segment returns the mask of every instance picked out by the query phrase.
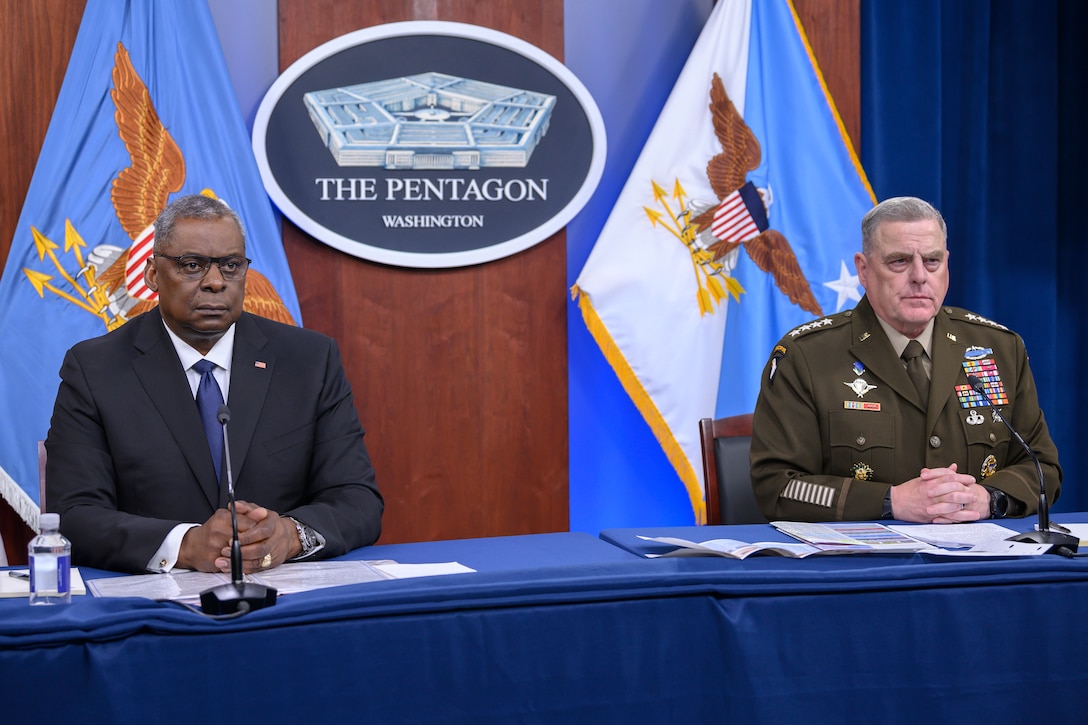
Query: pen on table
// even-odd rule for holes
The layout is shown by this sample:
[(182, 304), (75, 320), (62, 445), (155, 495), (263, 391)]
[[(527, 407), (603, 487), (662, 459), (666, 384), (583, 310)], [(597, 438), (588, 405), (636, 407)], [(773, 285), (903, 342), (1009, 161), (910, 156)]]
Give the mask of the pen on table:
[(12, 570), (8, 572), (10, 577), (25, 580), (29, 580), (29, 571), (24, 571)]

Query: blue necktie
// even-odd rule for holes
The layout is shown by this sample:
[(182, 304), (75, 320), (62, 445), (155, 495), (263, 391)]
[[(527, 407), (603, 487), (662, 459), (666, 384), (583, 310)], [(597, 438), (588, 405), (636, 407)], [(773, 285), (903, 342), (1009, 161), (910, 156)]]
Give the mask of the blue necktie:
[(203, 358), (191, 367), (201, 375), (197, 391), (196, 401), (209, 446), (217, 477), (220, 478), (223, 458), (223, 431), (217, 419), (217, 414), (220, 406), (225, 402), (220, 389), (212, 373), (217, 365)]

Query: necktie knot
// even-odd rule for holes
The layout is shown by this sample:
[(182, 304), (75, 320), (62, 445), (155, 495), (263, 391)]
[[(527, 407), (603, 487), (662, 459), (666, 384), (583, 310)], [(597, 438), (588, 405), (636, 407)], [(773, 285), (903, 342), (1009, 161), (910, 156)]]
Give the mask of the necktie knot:
[(201, 359), (192, 366), (194, 370), (203, 376), (210, 373), (215, 370), (216, 364), (206, 359)]
[(905, 361), (909, 363), (912, 360), (924, 355), (924, 349), (920, 342), (916, 340), (910, 340), (904, 350), (901, 357)]

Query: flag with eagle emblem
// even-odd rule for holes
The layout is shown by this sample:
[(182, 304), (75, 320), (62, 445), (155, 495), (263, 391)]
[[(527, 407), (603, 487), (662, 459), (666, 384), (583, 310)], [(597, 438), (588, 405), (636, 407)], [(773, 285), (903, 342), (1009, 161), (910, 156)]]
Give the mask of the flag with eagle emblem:
[(705, 521), (698, 420), (753, 411), (762, 368), (775, 342), (791, 328), (854, 303), (861, 298), (852, 259), (860, 247), (860, 220), (875, 200), (820, 74), (790, 0), (718, 0), (573, 289), (588, 328), (655, 435), (688, 493), (696, 522)]
[(46, 437), (64, 352), (77, 341), (107, 333), (156, 304), (155, 294), (142, 285), (142, 273), (153, 242), (153, 221), (162, 208), (180, 194), (203, 193), (221, 198), (241, 216), (247, 235), (247, 254), (253, 261), (246, 281), (246, 310), (296, 325), (300, 322), (298, 303), (273, 210), (264, 191), (213, 22), (206, 1), (88, 0), (69, 64), (13, 238), (0, 285), (0, 404), (8, 423), (0, 427), (0, 494), (35, 529), (38, 515), (37, 440)]

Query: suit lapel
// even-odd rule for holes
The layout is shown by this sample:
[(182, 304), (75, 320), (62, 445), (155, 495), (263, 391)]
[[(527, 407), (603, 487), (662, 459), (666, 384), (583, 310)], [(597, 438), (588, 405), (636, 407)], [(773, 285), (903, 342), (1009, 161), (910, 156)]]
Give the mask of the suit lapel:
[(207, 442), (196, 405), (176, 352), (165, 330), (158, 309), (148, 312), (126, 324), (140, 325), (134, 345), (138, 353), (132, 363), (135, 374), (181, 450), (195, 479), (210, 505), (215, 507), (219, 498), (218, 485)]
[(852, 355), (901, 397), (922, 410), (926, 407), (907, 373), (901, 359), (895, 355), (893, 348), (877, 319), (866, 296), (855, 308), (852, 323), (853, 344), (850, 349)]
[(951, 404), (954, 396), (946, 394), (953, 389), (961, 373), (967, 343), (959, 341), (948, 326), (948, 316), (942, 307), (936, 318), (931, 346), (933, 350), (932, 365), (932, 380), (931, 389), (938, 392), (941, 397), (940, 401), (929, 410), (927, 416), (927, 427), (932, 428), (945, 405)]
[(268, 346), (268, 340), (248, 314), (243, 314), (236, 326), (228, 405), (231, 411), (231, 420), (229, 426), (229, 439), (232, 468), (236, 485), (244, 468), (259, 417), (268, 392), (275, 366), (275, 358)]

